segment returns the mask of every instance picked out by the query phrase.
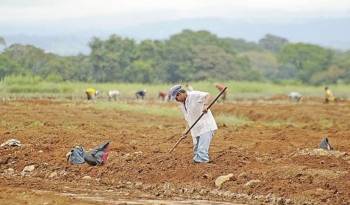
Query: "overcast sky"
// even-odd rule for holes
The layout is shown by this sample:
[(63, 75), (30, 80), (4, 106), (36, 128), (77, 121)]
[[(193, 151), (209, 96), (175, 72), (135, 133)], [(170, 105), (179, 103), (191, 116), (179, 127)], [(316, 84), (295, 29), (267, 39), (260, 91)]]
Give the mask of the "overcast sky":
[(307, 42), (337, 48), (350, 49), (350, 0), (0, 0), (0, 34), (10, 43), (32, 44), (51, 51), (63, 54), (83, 52), (87, 53), (88, 41), (94, 36), (105, 38), (112, 34), (116, 34), (138, 40), (149, 39), (166, 39), (171, 35), (184, 29), (201, 30), (207, 30), (221, 37), (242, 38), (251, 41), (257, 41), (268, 33), (284, 37), (293, 42)]
[(317, 18), (322, 17), (327, 18), (350, 17), (350, 0), (169, 0), (69, 0), (0, 0), (0, 24), (39, 23), (63, 21), (74, 19), (86, 19), (102, 17), (110, 17), (116, 23), (127, 26), (137, 25), (135, 24), (190, 18), (211, 18), (236, 19), (242, 19), (252, 21), (288, 21), (296, 19)]

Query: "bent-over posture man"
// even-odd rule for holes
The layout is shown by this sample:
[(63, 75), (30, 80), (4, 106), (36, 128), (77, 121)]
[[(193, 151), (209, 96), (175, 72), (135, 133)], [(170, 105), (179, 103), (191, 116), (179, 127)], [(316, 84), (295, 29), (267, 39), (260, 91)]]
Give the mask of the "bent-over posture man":
[(145, 98), (146, 94), (146, 89), (142, 90), (140, 90), (135, 93), (136, 99), (142, 98), (141, 99), (143, 100)]
[(288, 95), (289, 100), (294, 102), (298, 102), (302, 101), (303, 97), (299, 92), (290, 92)]
[(181, 85), (175, 85), (170, 89), (169, 93), (170, 97), (180, 103), (180, 108), (184, 115), (184, 117), (187, 122), (189, 127), (193, 125), (193, 124), (203, 112), (205, 113), (202, 117), (197, 123), (191, 130), (192, 139), (194, 148), (193, 149), (194, 153), (193, 162), (198, 163), (204, 163), (209, 162), (209, 149), (211, 141), (215, 131), (217, 130), (217, 125), (211, 111), (206, 108), (209, 106), (211, 97), (207, 92), (193, 91), (187, 91), (183, 89)]
[(120, 92), (117, 90), (112, 90), (108, 91), (108, 98), (110, 102), (112, 99), (115, 101), (117, 100), (119, 95), (120, 95)]
[(94, 88), (88, 88), (87, 90), (86, 88), (85, 94), (86, 92), (87, 100), (94, 100), (98, 94), (98, 91)]
[(167, 97), (167, 92), (159, 91), (158, 96), (159, 99), (163, 101), (165, 101)]

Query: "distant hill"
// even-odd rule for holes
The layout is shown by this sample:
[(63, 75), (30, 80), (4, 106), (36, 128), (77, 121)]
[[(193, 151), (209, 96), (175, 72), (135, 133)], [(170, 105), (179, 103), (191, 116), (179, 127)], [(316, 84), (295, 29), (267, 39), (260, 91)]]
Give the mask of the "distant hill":
[(46, 35), (48, 36), (17, 34), (13, 35), (5, 35), (4, 37), (8, 45), (13, 43), (28, 44), (44, 49), (45, 51), (54, 53), (62, 55), (75, 55), (79, 53), (87, 54), (91, 51), (89, 50), (88, 43), (92, 37), (83, 35), (79, 36), (80, 35), (60, 35), (54, 36)]
[(90, 25), (88, 19), (80, 20), (68, 25), (63, 22), (58, 22), (54, 24), (46, 26), (44, 31), (38, 26), (26, 25), (26, 32), (17, 29), (15, 32), (11, 30), (12, 26), (0, 26), (0, 33), (6, 40), (8, 44), (16, 43), (27, 44), (32, 44), (48, 51), (63, 55), (72, 55), (80, 53), (89, 53), (88, 41), (94, 36), (101, 38), (105, 38), (113, 33), (139, 40), (148, 39), (164, 39), (175, 33), (177, 33), (184, 29), (190, 29), (197, 30), (201, 29), (209, 31), (216, 34), (221, 37), (243, 38), (249, 41), (257, 41), (268, 33), (287, 38), (290, 42), (304, 42), (318, 44), (322, 46), (345, 50), (350, 49), (350, 18), (336, 18), (331, 19), (323, 18), (313, 19), (306, 21), (298, 21), (279, 23), (272, 23), (266, 22), (262, 23), (233, 20), (204, 18), (206, 19), (186, 19), (125, 27), (114, 26), (112, 20), (108, 19), (99, 19), (102, 21), (111, 21), (102, 27), (98, 25), (98, 21), (93, 21)]

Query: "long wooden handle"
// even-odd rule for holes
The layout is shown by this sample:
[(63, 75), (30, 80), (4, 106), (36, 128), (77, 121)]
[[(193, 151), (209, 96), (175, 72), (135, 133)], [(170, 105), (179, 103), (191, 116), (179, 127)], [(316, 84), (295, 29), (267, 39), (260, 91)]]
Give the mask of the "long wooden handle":
[[(169, 153), (171, 153), (183, 139), (185, 139), (187, 135), (191, 130), (197, 123), (202, 117), (205, 113), (206, 112), (202, 112), (202, 113), (192, 125), (192, 126), (188, 128), (184, 135), (185, 136), (182, 136), (170, 150)], [(226, 91), (227, 87), (225, 87), (216, 97), (213, 101), (212, 99), (212, 101), (207, 108), (209, 110), (213, 104), (217, 101), (220, 96)]]

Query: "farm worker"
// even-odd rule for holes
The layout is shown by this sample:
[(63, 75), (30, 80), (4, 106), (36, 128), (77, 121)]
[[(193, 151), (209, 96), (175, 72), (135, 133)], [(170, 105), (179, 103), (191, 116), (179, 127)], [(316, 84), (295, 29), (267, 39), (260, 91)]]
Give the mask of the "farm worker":
[(195, 91), (187, 91), (183, 89), (181, 85), (175, 85), (170, 89), (169, 93), (170, 97), (180, 103), (180, 108), (184, 115), (184, 117), (187, 122), (189, 127), (195, 122), (202, 113), (202, 112), (206, 113), (191, 130), (191, 132), (193, 143), (193, 150), (194, 154), (193, 161), (195, 163), (205, 163), (209, 162), (209, 149), (211, 141), (215, 131), (218, 129), (214, 118), (210, 110), (207, 109), (210, 103), (211, 96), (207, 92)]
[[(215, 86), (219, 91), (220, 93), (226, 86), (224, 84), (216, 83), (214, 84)], [(221, 99), (223, 100), (221, 101), (225, 101), (226, 99), (227, 91), (225, 91), (222, 95)]]
[(111, 102), (112, 99), (116, 101), (118, 97), (120, 94), (121, 93), (117, 90), (109, 90), (108, 93), (108, 98)]
[(165, 100), (167, 97), (167, 93), (162, 91), (159, 91), (158, 96), (158, 98), (162, 100), (162, 101), (166, 101)]
[(303, 96), (298, 92), (290, 92), (288, 95), (289, 100), (294, 102), (298, 102), (302, 100), (303, 98)]
[(96, 96), (98, 91), (96, 89), (92, 88), (88, 88), (88, 90), (87, 88), (85, 92), (87, 96), (88, 101), (89, 100), (93, 100)]
[(325, 103), (332, 102), (336, 100), (336, 99), (333, 94), (331, 90), (326, 86), (325, 89)]
[(143, 100), (146, 95), (146, 91), (147, 92), (145, 88), (144, 90), (140, 90), (135, 93), (136, 99), (142, 98), (141, 99)]

